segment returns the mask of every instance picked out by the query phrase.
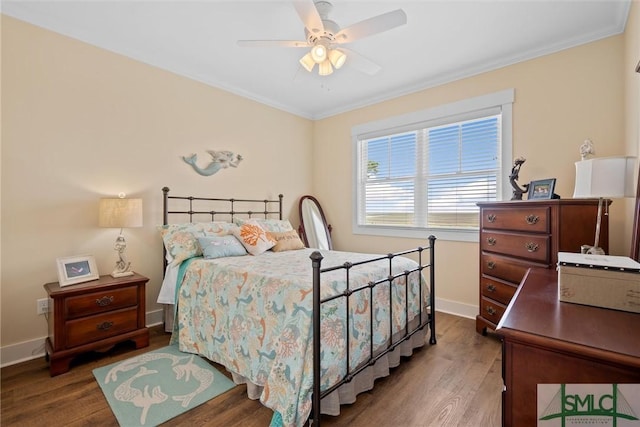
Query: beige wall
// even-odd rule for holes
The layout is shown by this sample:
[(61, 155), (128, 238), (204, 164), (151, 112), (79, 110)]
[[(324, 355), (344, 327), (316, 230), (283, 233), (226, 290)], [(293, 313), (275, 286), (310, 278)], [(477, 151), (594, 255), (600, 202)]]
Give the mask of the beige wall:
[[(631, 7), (624, 36), (624, 52), (623, 79), (625, 86), (625, 133), (624, 138), (627, 154), (637, 156), (640, 154), (640, 74), (634, 71), (640, 60), (640, 1), (636, 1), (631, 2)], [(634, 199), (626, 199), (627, 217), (631, 219), (633, 214)], [(631, 235), (633, 230), (633, 225), (631, 220), (626, 223), (624, 231), (625, 235)]]
[[(572, 196), (574, 184), (574, 162), (580, 159), (579, 148), (585, 138), (593, 139), (598, 156), (624, 154), (624, 103), (622, 74), (623, 36), (616, 36), (599, 41), (402, 97), (316, 122), (314, 134), (314, 157), (317, 161), (313, 177), (314, 192), (325, 207), (328, 218), (333, 223), (336, 248), (347, 250), (389, 251), (388, 239), (352, 234), (352, 153), (351, 128), (356, 125), (510, 88), (515, 88), (515, 102), (513, 108), (513, 156), (524, 156), (527, 160), (520, 173), (520, 182), (553, 177), (557, 178), (557, 193), (566, 199)], [(439, 299), (475, 307), (478, 303), (478, 244), (438, 241), (436, 245), (437, 295)], [(624, 204), (617, 201), (611, 207), (611, 228), (610, 253), (627, 255), (630, 239), (624, 233)], [(391, 249), (414, 246), (420, 241), (412, 239), (395, 239), (391, 244)], [(427, 236), (415, 236), (421, 240)]]
[[(46, 336), (46, 318), (36, 315), (36, 299), (45, 297), (43, 283), (57, 280), (55, 258), (88, 253), (96, 256), (99, 273), (106, 274), (112, 271), (116, 257), (113, 246), (118, 230), (97, 228), (98, 198), (124, 192), (131, 197), (142, 197), (144, 205), (144, 228), (125, 230), (128, 245), (127, 253), (135, 270), (151, 278), (147, 288), (147, 312), (160, 309), (155, 303), (162, 277), (161, 241), (155, 227), (162, 223), (161, 187), (167, 185), (177, 194), (205, 194), (223, 197), (260, 197), (285, 195), (285, 214), (297, 222), (297, 199), (311, 190), (311, 174), (307, 167), (311, 162), (312, 122), (167, 72), (3, 16), (2, 21), (2, 240), (1, 305), (2, 347)], [(231, 150), (244, 156), (239, 168), (229, 168), (209, 177), (199, 176), (179, 157), (197, 152), (200, 166), (207, 165), (206, 150)]]

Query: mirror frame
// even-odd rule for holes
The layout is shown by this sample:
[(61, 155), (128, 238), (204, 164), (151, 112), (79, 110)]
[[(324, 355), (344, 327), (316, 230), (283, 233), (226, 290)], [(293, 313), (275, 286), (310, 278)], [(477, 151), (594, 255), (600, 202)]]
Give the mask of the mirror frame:
[(301, 238), (302, 238), (303, 242), (308, 249), (309, 244), (305, 230), (302, 205), (305, 200), (307, 199), (311, 201), (315, 204), (317, 208), (323, 223), (323, 227), (327, 237), (328, 245), (329, 250), (333, 250), (332, 238), (331, 237), (332, 226), (328, 224), (325, 215), (321, 206), (318, 200), (314, 197), (310, 195), (305, 195), (300, 198), (299, 203), (299, 211), (300, 223), (298, 231)]

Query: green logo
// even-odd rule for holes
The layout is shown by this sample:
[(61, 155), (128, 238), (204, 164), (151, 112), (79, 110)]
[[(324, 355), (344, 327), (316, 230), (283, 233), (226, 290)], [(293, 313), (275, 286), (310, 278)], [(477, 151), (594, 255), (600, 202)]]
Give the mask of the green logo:
[(564, 427), (567, 419), (570, 418), (573, 424), (582, 422), (587, 423), (592, 423), (595, 416), (602, 421), (602, 417), (609, 418), (612, 422), (611, 426), (616, 427), (618, 419), (632, 420), (639, 420), (625, 397), (619, 390), (617, 384), (612, 384), (612, 389), (611, 393), (580, 393), (568, 394), (566, 390), (566, 384), (560, 384), (560, 388), (543, 412), (539, 420), (543, 421), (560, 418), (562, 427)]

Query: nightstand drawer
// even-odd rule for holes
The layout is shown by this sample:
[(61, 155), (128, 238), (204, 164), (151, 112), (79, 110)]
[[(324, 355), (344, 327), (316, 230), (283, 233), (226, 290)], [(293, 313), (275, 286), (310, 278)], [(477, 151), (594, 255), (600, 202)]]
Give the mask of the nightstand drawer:
[(93, 315), (105, 312), (138, 305), (137, 292), (137, 285), (120, 288), (71, 297), (65, 299), (64, 315), (66, 319), (71, 319), (89, 315)]
[(481, 250), (488, 251), (531, 260), (548, 264), (550, 255), (549, 252), (549, 235), (544, 235), (509, 233), (504, 233), (496, 231), (486, 231), (481, 234)]
[(513, 285), (506, 284), (486, 277), (481, 277), (481, 288), (482, 296), (487, 297), (494, 300), (506, 305), (508, 304), (515, 293), (517, 287)]
[(137, 306), (132, 308), (109, 312), (103, 314), (70, 321), (66, 323), (67, 332), (66, 341), (66, 347), (69, 348), (97, 341), (137, 329)]
[(549, 207), (529, 207), (515, 208), (511, 207), (509, 208), (487, 208), (482, 210), (481, 225), (481, 229), (498, 229), (518, 231), (546, 233), (550, 232)]

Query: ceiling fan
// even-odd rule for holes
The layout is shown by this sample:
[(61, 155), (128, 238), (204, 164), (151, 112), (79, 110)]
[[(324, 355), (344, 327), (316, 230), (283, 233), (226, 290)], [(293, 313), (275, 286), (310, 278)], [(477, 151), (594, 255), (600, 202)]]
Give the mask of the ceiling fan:
[(292, 2), (294, 7), (305, 27), (305, 40), (300, 41), (284, 40), (238, 40), (238, 45), (244, 47), (287, 47), (306, 48), (310, 50), (298, 61), (307, 71), (312, 72), (317, 63), (319, 75), (324, 76), (331, 74), (334, 70), (343, 67), (348, 55), (350, 63), (353, 67), (373, 76), (381, 69), (379, 65), (349, 49), (345, 48), (345, 44), (407, 24), (407, 17), (403, 10), (399, 9), (369, 18), (342, 29), (333, 21), (327, 18), (333, 6), (329, 1), (321, 0), (298, 0)]

